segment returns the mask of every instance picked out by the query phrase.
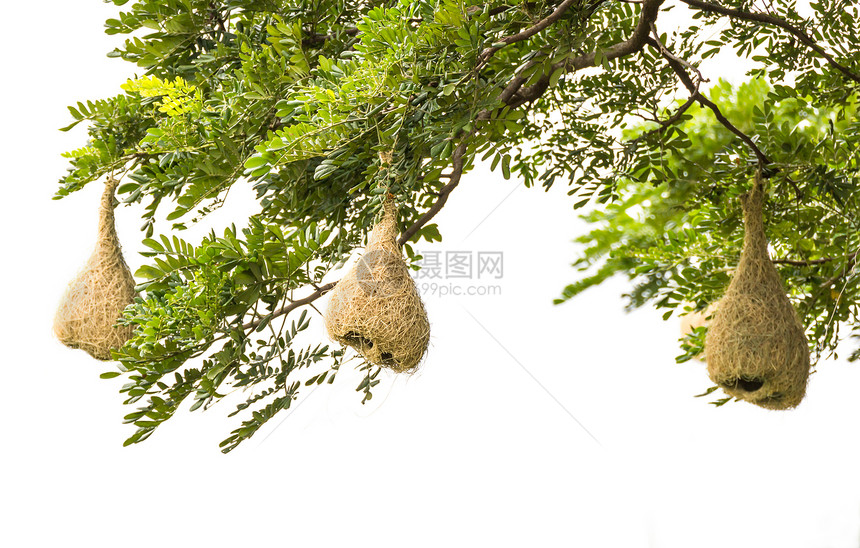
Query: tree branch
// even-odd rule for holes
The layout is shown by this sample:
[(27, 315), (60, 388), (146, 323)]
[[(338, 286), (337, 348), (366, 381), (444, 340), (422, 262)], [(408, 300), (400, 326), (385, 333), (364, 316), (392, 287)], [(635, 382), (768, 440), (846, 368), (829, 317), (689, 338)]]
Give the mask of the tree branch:
[[(634, 31), (627, 40), (614, 44), (602, 52), (602, 56), (609, 60), (630, 55), (641, 50), (644, 46), (650, 30), (650, 25), (656, 20), (660, 7), (664, 0), (643, 0), (639, 21)], [(557, 70), (576, 71), (596, 65), (597, 52), (591, 52), (586, 54), (555, 63), (548, 72), (532, 85), (513, 94), (507, 104), (513, 108), (534, 100), (541, 96), (549, 86), (551, 75)]]
[[(330, 282), (318, 288), (312, 293), (306, 297), (298, 300), (292, 301), (288, 304), (278, 309), (271, 314), (271, 319), (285, 315), (297, 308), (311, 303), (335, 287), (337, 282)], [(254, 320), (243, 325), (242, 327), (244, 331), (256, 328), (262, 323), (262, 320)]]
[[(548, 89), (551, 75), (560, 69), (566, 71), (575, 71), (595, 66), (596, 56), (595, 51), (587, 54), (569, 59), (553, 64), (548, 74), (545, 74), (536, 82), (523, 91), (522, 86), (529, 80), (530, 76), (524, 76), (530, 69), (543, 61), (534, 59), (527, 63), (520, 73), (510, 81), (498, 96), (499, 102), (512, 108), (516, 108), (526, 103), (533, 101), (539, 97)], [(603, 52), (605, 57), (610, 60), (637, 52), (643, 48), (652, 23), (656, 20), (660, 6), (664, 0), (643, 0), (643, 5), (636, 28), (628, 40), (613, 45)], [(491, 118), (495, 109), (478, 112), (476, 120), (487, 120)]]
[(534, 25), (514, 35), (504, 37), (496, 42), (503, 45), (495, 45), (485, 49), (478, 57), (477, 66), (479, 68), (485, 64), (494, 54), (505, 46), (514, 43), (526, 40), (542, 31), (557, 21), (570, 7), (576, 3), (581, 3), (582, 0), (565, 0), (549, 15)]
[(660, 36), (655, 24), (652, 22), (650, 26), (651, 33), (654, 40), (660, 50), (661, 54), (665, 57), (673, 60), (696, 73), (699, 79), (695, 82), (696, 86), (696, 92), (698, 93), (701, 81), (702, 82), (710, 81), (704, 78), (700, 70), (689, 62), (684, 59), (673, 54), (660, 40)]
[(760, 165), (764, 168), (770, 164), (771, 160), (764, 154), (750, 137), (741, 131), (724, 116), (718, 106), (702, 95), (699, 91), (697, 86), (686, 71), (681, 63), (676, 60), (675, 56), (667, 53), (666, 46), (647, 35), (645, 40), (662, 55), (684, 85), (699, 104), (710, 109), (718, 121), (725, 127), (741, 139), (746, 145), (752, 149)]
[[(615, 44), (604, 51), (604, 57), (610, 60), (637, 52), (643, 48), (652, 23), (656, 21), (660, 7), (664, 0), (643, 0), (640, 18), (634, 31), (626, 41)], [(568, 61), (572, 70), (580, 70), (584, 68), (595, 66), (596, 51), (588, 54), (574, 58)], [(559, 68), (564, 67), (565, 62), (560, 62), (553, 66)]]
[(826, 60), (835, 68), (848, 78), (856, 82), (860, 82), (860, 76), (835, 60), (831, 55), (814, 41), (808, 34), (784, 20), (768, 14), (751, 12), (725, 7), (700, 0), (680, 0), (690, 6), (705, 11), (747, 21), (776, 26), (787, 31), (796, 37), (804, 44)]
[(780, 259), (772, 259), (771, 262), (775, 264), (782, 264), (794, 266), (811, 266), (816, 265), (825, 264), (834, 260), (834, 258), (830, 257), (820, 259), (812, 260), (802, 260)]
[(454, 149), (452, 163), (453, 172), (450, 174), (449, 181), (440, 191), (437, 201), (417, 220), (407, 229), (403, 232), (398, 240), (398, 244), (402, 246), (407, 242), (425, 225), (442, 209), (447, 201), (449, 195), (459, 184), (464, 168), (464, 155), (467, 149), (468, 137), (462, 139), (458, 146)]
[[(659, 124), (658, 128), (647, 131), (632, 141), (637, 142), (644, 140), (652, 135), (659, 134), (678, 121), (683, 115), (696, 101), (696, 96), (691, 94), (689, 98), (668, 118), (661, 121), (656, 113), (654, 122)], [(695, 82), (696, 93), (698, 93), (701, 82), (707, 81), (702, 75), (700, 71), (686, 61), (674, 55), (665, 48), (659, 40), (659, 34), (653, 21), (649, 26), (655, 42), (661, 47), (661, 51), (666, 55), (695, 71), (699, 78)]]
[(658, 123), (660, 127), (657, 127), (644, 133), (633, 140), (639, 142), (653, 135), (661, 133), (669, 127), (677, 122), (683, 115), (696, 101), (695, 97), (691, 96), (668, 118), (664, 120), (657, 119), (652, 121)]

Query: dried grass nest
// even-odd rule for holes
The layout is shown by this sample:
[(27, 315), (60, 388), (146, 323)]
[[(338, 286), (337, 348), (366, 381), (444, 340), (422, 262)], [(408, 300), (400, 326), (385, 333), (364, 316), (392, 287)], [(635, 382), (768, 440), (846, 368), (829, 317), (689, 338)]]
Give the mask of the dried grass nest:
[(57, 338), (67, 347), (84, 350), (98, 360), (111, 360), (111, 348), (120, 348), (132, 335), (133, 327), (115, 325), (127, 305), (133, 302), (136, 293), (134, 279), (122, 255), (114, 223), (115, 191), (119, 181), (109, 177), (100, 203), (98, 233), (96, 248), (81, 271), (70, 283), (62, 298), (54, 320), (53, 330)]
[(338, 283), (332, 291), (325, 316), (326, 329), (333, 340), (353, 348), (370, 363), (389, 368), (396, 372), (412, 371), (418, 366), (429, 345), (430, 327), (425, 308), (397, 242), (396, 207), (390, 199), (384, 203), (382, 218), (372, 230), (365, 252), (355, 265)]
[(741, 197), (745, 227), (744, 247), (734, 276), (712, 319), (705, 341), (709, 377), (729, 395), (769, 409), (787, 409), (797, 406), (804, 397), (810, 368), (809, 349), (803, 326), (786, 294), (781, 279), (768, 254), (763, 219), (763, 204), (765, 195), (761, 176), (757, 174), (753, 189)]

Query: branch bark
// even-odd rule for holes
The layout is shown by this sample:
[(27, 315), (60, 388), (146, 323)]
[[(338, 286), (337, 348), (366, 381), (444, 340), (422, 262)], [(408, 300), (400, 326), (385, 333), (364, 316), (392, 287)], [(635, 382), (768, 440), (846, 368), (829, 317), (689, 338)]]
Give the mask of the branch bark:
[(827, 51), (820, 46), (807, 34), (802, 30), (782, 19), (768, 14), (749, 12), (737, 9), (729, 8), (701, 0), (680, 0), (690, 6), (705, 11), (747, 21), (775, 26), (787, 31), (796, 37), (804, 44), (826, 60), (846, 77), (860, 84), (860, 76), (835, 60)]

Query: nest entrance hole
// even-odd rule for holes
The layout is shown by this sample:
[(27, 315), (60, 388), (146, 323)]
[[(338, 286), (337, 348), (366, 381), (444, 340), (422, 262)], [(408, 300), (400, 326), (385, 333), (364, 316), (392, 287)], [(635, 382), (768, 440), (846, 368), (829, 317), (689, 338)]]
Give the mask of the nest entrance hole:
[(740, 377), (738, 378), (729, 380), (722, 383), (723, 387), (736, 390), (741, 390), (752, 393), (758, 390), (764, 386), (764, 381), (760, 379)]

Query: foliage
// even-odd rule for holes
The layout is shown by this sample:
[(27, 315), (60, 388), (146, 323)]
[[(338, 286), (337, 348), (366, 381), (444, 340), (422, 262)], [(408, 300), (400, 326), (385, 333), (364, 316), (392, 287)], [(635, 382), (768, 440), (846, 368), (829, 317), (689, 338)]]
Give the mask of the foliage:
[[(659, 34), (661, 0), (474, 1), (470, 0), (111, 0), (122, 10), (106, 23), (106, 33), (126, 38), (110, 55), (138, 65), (145, 75), (121, 85), (118, 96), (71, 106), (72, 126), (85, 121), (90, 140), (67, 156), (71, 165), (55, 196), (59, 199), (110, 173), (123, 178), (119, 199), (145, 205), (143, 232), (150, 262), (138, 272), (142, 297), (127, 310), (123, 321), (137, 326), (134, 338), (117, 353), (128, 403), (142, 406), (125, 418), (139, 428), (126, 443), (143, 441), (191, 395), (191, 409), (205, 408), (237, 388), (251, 393), (236, 411), (246, 418), (221, 445), (229, 452), (292, 402), (304, 384), (333, 381), (344, 359), (343, 351), (306, 339), (312, 303), (332, 286), (322, 279), (356, 249), (376, 219), (383, 195), (396, 196), (407, 255), (417, 240), (439, 240), (439, 227), (429, 222), (478, 157), (530, 186), (565, 182), (579, 207), (595, 197), (605, 208), (606, 231), (588, 252), (587, 264), (602, 262), (601, 275), (579, 282), (593, 285), (618, 270), (635, 274), (641, 283), (633, 293), (636, 304), (656, 297), (659, 306), (674, 306), (684, 297), (702, 305), (717, 294), (737, 249), (737, 210), (733, 200), (758, 164), (772, 177), (771, 235), (780, 257), (829, 261), (785, 273), (796, 301), (809, 301), (808, 317), (826, 311), (847, 320), (851, 293), (829, 305), (808, 288), (831, 273), (843, 285), (857, 234), (852, 208), (857, 166), (855, 109), (858, 20), (854, 3), (834, 0), (812, 3), (812, 15), (803, 19), (789, 1), (768, 7), (777, 23), (750, 19), (747, 0), (711, 4), (681, 0), (696, 13), (696, 23), (668, 36)], [(754, 138), (722, 130), (713, 113), (691, 109), (693, 102), (707, 107), (694, 66), (722, 47), (759, 60), (758, 74), (775, 84), (754, 108), (725, 113)], [(261, 207), (242, 232), (230, 227), (193, 245), (174, 235), (221, 205), (230, 188), (240, 180), (252, 183)], [(790, 108), (837, 117), (829, 128), (812, 119), (815, 132), (782, 123)], [(653, 242), (663, 227), (674, 241), (660, 258), (654, 245), (634, 254), (632, 241)], [(625, 218), (635, 200), (649, 213), (668, 208), (648, 227)], [(379, 372), (362, 364), (366, 375), (358, 389), (369, 400)], [(691, 97), (679, 106), (670, 101), (679, 87)], [(815, 338), (832, 347), (838, 335), (823, 333)], [(697, 167), (689, 158), (707, 159), (713, 167)], [(170, 226), (154, 225), (161, 209)], [(751, 124), (734, 116), (754, 111)], [(636, 119), (653, 121), (646, 133)], [(678, 218), (675, 203), (688, 212)]]

